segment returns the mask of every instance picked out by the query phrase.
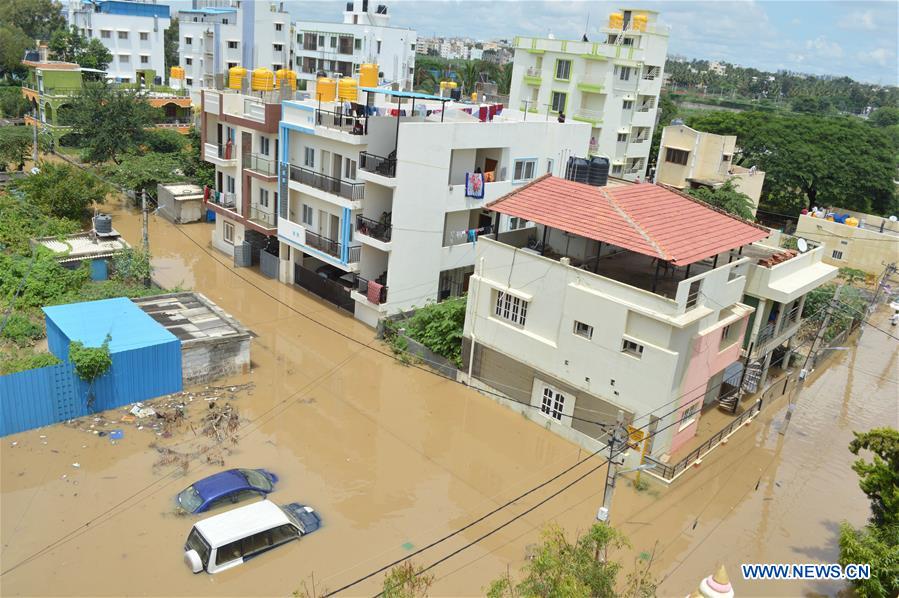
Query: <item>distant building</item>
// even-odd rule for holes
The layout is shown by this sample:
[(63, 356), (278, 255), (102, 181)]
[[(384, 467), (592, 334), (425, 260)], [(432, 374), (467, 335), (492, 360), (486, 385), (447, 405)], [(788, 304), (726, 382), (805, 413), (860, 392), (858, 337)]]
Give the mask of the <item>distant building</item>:
[(721, 76), (725, 75), (727, 71), (727, 65), (716, 61), (713, 61), (709, 63), (708, 71)]
[(159, 183), (157, 187), (157, 213), (176, 224), (199, 221), (202, 217), (204, 212), (203, 202), (204, 198), (204, 189), (198, 185), (177, 183), (173, 184), (165, 184)]
[(612, 174), (632, 181), (645, 178), (653, 129), (656, 124), (659, 96), (668, 43), (668, 28), (660, 23), (656, 12), (647, 10), (622, 10), (611, 15), (607, 26), (600, 29), (592, 41), (565, 40), (525, 37), (516, 37), (513, 71), (510, 92), (510, 103), (513, 108), (551, 117), (564, 113), (567, 118), (591, 124), (591, 154), (610, 158)]
[(746, 168), (733, 163), (737, 140), (736, 136), (727, 136), (697, 131), (685, 125), (666, 125), (662, 133), (655, 175), (655, 182), (682, 189), (705, 187), (716, 188), (731, 180), (735, 189), (745, 194), (751, 199), (753, 206), (753, 214), (757, 210), (766, 173), (754, 168)]
[(291, 28), (290, 15), (284, 11), (282, 2), (226, 0), (218, 5), (179, 10), (179, 66), (185, 70), (184, 83), (191, 93), (195, 103), (200, 104), (200, 89), (221, 87), (227, 80), (227, 72), (232, 67), (239, 66), (247, 69), (249, 75), (255, 68), (266, 68), (274, 71), (291, 66)]
[[(893, 219), (837, 208), (831, 208), (820, 212), (826, 217), (815, 217), (810, 214), (800, 215), (795, 233), (797, 237), (814, 240), (825, 247), (824, 261), (835, 266), (859, 269), (871, 274), (880, 275), (887, 264), (899, 262), (899, 222)], [(833, 214), (841, 220), (847, 215), (849, 224), (840, 223), (827, 218), (827, 214)]]
[(121, 254), (131, 247), (113, 228), (108, 234), (100, 235), (93, 231), (87, 231), (76, 233), (62, 237), (48, 237), (33, 239), (31, 244), (44, 247), (52, 252), (56, 258), (57, 262), (67, 269), (76, 269), (84, 263), (89, 263), (91, 280), (107, 280), (112, 270), (111, 261), (114, 257)]
[(166, 78), (164, 53), (165, 45), (164, 34), (170, 25), (170, 8), (166, 5), (146, 2), (117, 0), (69, 0), (66, 14), (70, 25), (75, 26), (81, 34), (90, 39), (97, 39), (112, 53), (112, 59), (107, 68), (107, 77), (122, 82), (164, 83)]
[(414, 71), (416, 53), (427, 53), (427, 49), (420, 51), (415, 30), (389, 26), (390, 18), (387, 5), (361, 0), (347, 2), (342, 23), (308, 21), (300, 20), (295, 23), (295, 35), (293, 39), (296, 70), (300, 79), (314, 81), (320, 75), (336, 78), (353, 76), (358, 73), (360, 65), (367, 63), (378, 64), (380, 73), (379, 83), (396, 83), (402, 89), (411, 88)]

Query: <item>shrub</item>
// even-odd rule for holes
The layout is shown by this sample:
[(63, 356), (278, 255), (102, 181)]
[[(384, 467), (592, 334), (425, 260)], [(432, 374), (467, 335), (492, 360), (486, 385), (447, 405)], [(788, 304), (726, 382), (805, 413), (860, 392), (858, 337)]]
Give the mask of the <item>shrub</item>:
[(34, 344), (34, 341), (43, 337), (44, 333), (43, 327), (33, 322), (28, 316), (18, 313), (14, 313), (10, 315), (2, 332), (2, 337), (11, 341), (20, 347), (30, 346)]
[(69, 360), (74, 364), (76, 372), (81, 379), (90, 382), (101, 376), (108, 371), (112, 364), (110, 353), (108, 348), (111, 338), (108, 334), (100, 347), (86, 347), (79, 341), (74, 341), (70, 343), (69, 350)]
[(0, 360), (0, 375), (5, 375), (28, 370), (55, 365), (62, 362), (49, 352), (36, 353), (7, 351)]
[(406, 323), (406, 331), (407, 335), (426, 346), (432, 351), (452, 361), (457, 367), (461, 367), (461, 349), (466, 307), (466, 296), (450, 299), (438, 303), (431, 303), (419, 309)]

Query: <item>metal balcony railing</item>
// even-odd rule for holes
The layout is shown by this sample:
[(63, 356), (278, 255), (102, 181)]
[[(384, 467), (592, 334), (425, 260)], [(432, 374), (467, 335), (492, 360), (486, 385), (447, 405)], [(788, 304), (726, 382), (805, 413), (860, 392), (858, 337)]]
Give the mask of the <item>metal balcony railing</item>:
[(360, 200), (364, 198), (364, 183), (358, 183), (342, 180), (302, 167), (290, 165), (290, 179), (299, 183), (311, 186), (326, 192), (334, 194), (349, 200)]
[(325, 110), (316, 110), (316, 125), (343, 131), (356, 135), (363, 135), (367, 133), (367, 118), (353, 115), (343, 114), (337, 112)]
[(387, 177), (396, 177), (396, 166), (397, 162), (395, 157), (384, 157), (366, 152), (360, 152), (360, 169)]
[(341, 256), (341, 246), (339, 242), (317, 234), (312, 232), (307, 229), (305, 233), (305, 244), (310, 247), (321, 251), (339, 259)]
[[(369, 296), (369, 280), (357, 275), (357, 292), (365, 296), (371, 302), (373, 298)], [(373, 303), (378, 304), (384, 304), (387, 300), (387, 296), (388, 286), (382, 286), (378, 295)]]
[(347, 263), (356, 263), (360, 262), (361, 256), (361, 245), (348, 246), (348, 256)]
[(236, 207), (236, 197), (234, 193), (223, 192), (216, 193), (216, 192), (211, 193), (208, 202), (226, 208), (232, 209)]
[(757, 347), (762, 347), (775, 336), (776, 332), (774, 323), (770, 323), (763, 327), (759, 332), (756, 338), (756, 343), (755, 343)]
[(249, 220), (259, 223), (271, 228), (275, 228), (277, 225), (277, 215), (273, 213), (265, 212), (255, 207), (251, 207), (249, 213)]
[(539, 69), (535, 67), (529, 67), (526, 72), (527, 76), (531, 77), (540, 78), (541, 78), (541, 69)]
[(228, 144), (214, 143), (206, 143), (204, 149), (206, 159), (215, 159), (230, 160), (234, 159), (236, 150), (234, 149), (233, 145), (229, 148)]
[(252, 170), (268, 176), (276, 176), (278, 171), (278, 166), (275, 161), (263, 155), (254, 153), (246, 154), (242, 154), (242, 168)]
[(376, 221), (357, 214), (356, 225), (357, 232), (384, 242), (391, 242), (392, 225)]

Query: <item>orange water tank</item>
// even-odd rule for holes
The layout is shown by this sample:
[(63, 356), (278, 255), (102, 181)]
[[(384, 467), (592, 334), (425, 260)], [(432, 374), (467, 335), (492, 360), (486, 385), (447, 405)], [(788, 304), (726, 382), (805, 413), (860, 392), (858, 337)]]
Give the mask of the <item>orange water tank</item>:
[(178, 66), (174, 66), (170, 68), (170, 78), (173, 79), (180, 80), (185, 78), (185, 71), (183, 67)]
[(339, 99), (354, 102), (357, 100), (358, 92), (358, 85), (355, 79), (349, 77), (345, 77), (338, 80), (338, 85), (337, 94)]
[(331, 102), (335, 100), (336, 96), (336, 81), (333, 79), (325, 77), (317, 78), (316, 87), (316, 94), (315, 99), (324, 102)]
[(609, 17), (609, 29), (623, 29), (624, 19), (623, 13), (611, 13)]
[(648, 17), (644, 14), (635, 14), (632, 20), (632, 28), (638, 31), (645, 32), (647, 27)]
[(274, 87), (274, 74), (270, 69), (262, 67), (253, 70), (251, 80), (251, 89), (254, 91), (271, 91)]
[(238, 66), (229, 68), (228, 73), (228, 89), (241, 90), (247, 71), (245, 68)]
[(280, 89), (282, 82), (287, 81), (289, 87), (292, 91), (296, 91), (297, 81), (297, 74), (292, 70), (282, 68), (275, 72), (276, 82), (276, 86)]
[(368, 63), (360, 65), (359, 76), (359, 87), (371, 87), (373, 88), (378, 86), (379, 76), (379, 68), (377, 64)]

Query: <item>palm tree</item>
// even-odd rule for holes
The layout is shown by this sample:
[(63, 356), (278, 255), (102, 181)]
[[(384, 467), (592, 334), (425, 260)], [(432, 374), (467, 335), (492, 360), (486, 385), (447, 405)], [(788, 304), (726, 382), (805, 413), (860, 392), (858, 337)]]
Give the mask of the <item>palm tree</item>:
[(415, 70), (414, 81), (413, 85), (414, 89), (428, 93), (434, 93), (437, 85), (437, 80), (431, 70), (424, 65), (417, 65)]
[(494, 75), (497, 86), (498, 93), (502, 95), (508, 95), (510, 92), (512, 78), (513, 66), (512, 62), (499, 66), (495, 69), (495, 73)]
[(455, 71), (457, 76), (460, 81), (464, 95), (469, 95), (475, 91), (475, 85), (480, 79), (480, 75), (483, 69), (479, 61), (459, 61), (455, 66)]

